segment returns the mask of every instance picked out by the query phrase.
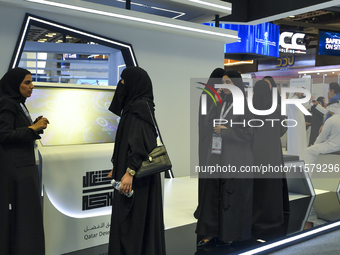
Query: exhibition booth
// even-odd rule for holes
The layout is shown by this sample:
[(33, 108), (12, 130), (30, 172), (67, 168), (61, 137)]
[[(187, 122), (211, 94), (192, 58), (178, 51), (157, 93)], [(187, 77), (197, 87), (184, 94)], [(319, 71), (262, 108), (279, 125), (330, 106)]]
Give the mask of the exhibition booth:
[[(224, 254), (256, 254), (280, 245), (279, 241), (287, 240), (285, 245), (290, 245), (290, 238), (304, 234), (311, 236), (309, 231), (338, 222), (340, 218), (339, 179), (333, 178), (331, 182), (316, 176), (311, 177), (304, 171), (287, 173), (291, 212), (286, 215), (284, 225), (279, 228), (255, 234), (248, 242), (237, 242), (230, 247), (207, 250), (198, 249), (195, 231), (196, 221), (193, 215), (197, 205), (198, 181), (197, 176), (190, 176), (190, 167), (197, 162), (197, 156), (189, 163), (190, 151), (196, 154), (198, 146), (190, 136), (197, 137), (197, 117), (199, 97), (193, 98), (188, 84), (191, 77), (206, 76), (223, 60), (224, 43), (204, 38), (187, 35), (183, 32), (172, 37), (160, 29), (151, 29), (147, 31), (124, 24), (111, 22), (109, 18), (82, 17), (73, 13), (44, 13), (49, 19), (36, 16), (40, 10), (31, 10), (35, 15), (26, 14), (26, 8), (6, 7), (24, 19), (23, 26), (17, 22), (9, 44), (15, 48), (9, 67), (21, 66), (32, 71), (35, 88), (32, 96), (26, 103), (33, 118), (43, 115), (49, 119), (50, 124), (38, 144), (41, 160), (40, 167), (46, 246), (46, 255), (83, 255), (106, 254), (108, 245), (113, 194), (113, 190), (107, 175), (112, 167), (111, 159), (119, 118), (107, 110), (115, 91), (115, 87), (125, 66), (138, 66), (139, 62), (150, 71), (154, 86), (157, 119), (173, 164), (176, 178), (163, 180), (166, 246), (168, 254), (210, 254), (215, 251)], [(254, 30), (248, 28), (253, 34), (253, 47), (248, 51), (237, 56), (272, 56), (275, 60), (264, 60), (257, 66), (266, 73), (269, 69), (286, 68), (310, 62), (309, 56), (301, 54), (295, 57), (276, 54), (280, 40), (279, 27), (265, 24)], [(278, 87), (305, 86), (314, 96), (326, 93), (328, 81), (326, 77), (316, 81), (312, 75), (302, 73), (276, 80)], [(64, 43), (47, 42), (43, 43), (30, 41), (30, 35), (38, 30), (59, 35)], [(294, 156), (284, 155), (286, 167), (304, 169), (304, 162)], [(243, 80), (249, 86), (253, 86), (260, 76), (254, 78), (251, 71)], [(320, 162), (337, 162), (338, 155), (321, 155)], [(282, 143), (284, 152), (286, 143), (283, 137)], [(111, 34), (120, 40), (109, 38)], [(230, 56), (236, 52), (224, 52)], [(195, 95), (199, 96), (200, 91), (196, 89)], [(237, 37), (226, 40), (236, 41)], [(73, 44), (68, 41), (82, 42)], [(267, 44), (270, 48), (261, 48)], [(264, 33), (269, 28), (271, 33)], [(232, 35), (238, 34), (233, 30)]]

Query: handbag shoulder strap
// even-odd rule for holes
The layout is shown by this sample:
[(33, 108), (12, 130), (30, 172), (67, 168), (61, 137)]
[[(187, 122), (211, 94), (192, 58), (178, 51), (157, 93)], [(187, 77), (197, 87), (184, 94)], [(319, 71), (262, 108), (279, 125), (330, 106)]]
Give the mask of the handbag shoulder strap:
[(148, 103), (149, 102), (145, 101), (148, 107), (151, 117), (157, 133), (160, 138), (161, 141), (163, 145), (164, 145), (159, 129), (156, 121), (152, 113)]

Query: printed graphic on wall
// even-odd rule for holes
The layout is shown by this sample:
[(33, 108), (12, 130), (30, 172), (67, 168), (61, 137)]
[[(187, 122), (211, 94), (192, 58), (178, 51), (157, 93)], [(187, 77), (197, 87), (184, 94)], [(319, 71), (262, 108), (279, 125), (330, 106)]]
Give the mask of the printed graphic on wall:
[(82, 209), (83, 211), (88, 210), (95, 209), (108, 206), (112, 206), (112, 202), (113, 194), (111, 183), (111, 179), (107, 177), (110, 171), (111, 170), (103, 170), (101, 171), (96, 171), (86, 172), (86, 174), (83, 178), (83, 192)]

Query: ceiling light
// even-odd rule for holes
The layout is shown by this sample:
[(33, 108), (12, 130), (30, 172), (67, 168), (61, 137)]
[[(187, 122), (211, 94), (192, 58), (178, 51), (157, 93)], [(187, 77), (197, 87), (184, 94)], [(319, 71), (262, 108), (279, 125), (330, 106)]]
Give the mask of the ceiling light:
[(185, 13), (181, 12), (173, 11), (169, 10), (156, 7), (151, 6), (151, 7), (149, 8), (163, 11), (174, 12), (172, 13), (176, 13), (180, 14), (172, 18), (173, 19), (175, 19), (185, 15)]
[[(176, 16), (171, 18), (174, 19), (178, 18), (180, 17), (184, 15), (185, 15), (185, 13), (171, 10), (152, 6), (148, 6), (149, 8), (163, 11), (174, 13), (179, 14)], [(145, 4), (135, 3), (136, 2), (131, 2), (131, 5), (135, 5), (143, 7), (147, 6)], [(125, 4), (126, 0), (115, 0), (119, 2), (124, 2)]]
[(336, 68), (338, 69), (327, 69), (313, 70), (303, 71), (299, 71), (298, 74), (308, 73), (309, 74), (314, 73), (318, 73), (322, 72), (320, 73), (333, 72), (340, 71), (340, 68)]
[[(140, 23), (149, 24), (166, 28), (174, 29), (177, 31), (182, 31), (191, 32), (197, 35), (203, 35), (210, 36), (213, 38), (224, 39), (224, 42), (230, 43), (236, 41), (238, 37), (236, 31), (226, 30), (213, 27), (210, 27), (185, 21), (175, 20), (167, 18), (151, 15), (140, 13), (133, 12), (135, 16), (120, 14), (126, 11), (119, 8), (119, 13), (110, 12), (98, 10), (72, 5), (57, 2), (42, 0), (24, 0), (26, 1), (36, 3), (68, 9), (87, 13), (94, 14), (132, 21)], [(150, 18), (141, 18), (146, 16), (150, 16)], [(118, 9), (113, 7), (111, 9)], [(126, 13), (132, 13), (131, 11)]]
[(320, 75), (320, 73), (317, 73), (317, 75)]
[(172, 1), (197, 7), (212, 10), (210, 11), (214, 11), (218, 13), (224, 13), (231, 14), (232, 8), (231, 9), (231, 4), (227, 2), (224, 2), (216, 0), (170, 0)]
[(252, 60), (250, 61), (238, 61), (226, 63), (225, 62), (224, 66), (230, 66), (241, 65), (248, 64), (252, 64), (255, 62)]
[(209, 6), (230, 11), (233, 9), (231, 8), (229, 3), (227, 3), (224, 5), (222, 5), (221, 1), (207, 0), (204, 1), (200, 0), (190, 0), (188, 1), (192, 2), (206, 6)]

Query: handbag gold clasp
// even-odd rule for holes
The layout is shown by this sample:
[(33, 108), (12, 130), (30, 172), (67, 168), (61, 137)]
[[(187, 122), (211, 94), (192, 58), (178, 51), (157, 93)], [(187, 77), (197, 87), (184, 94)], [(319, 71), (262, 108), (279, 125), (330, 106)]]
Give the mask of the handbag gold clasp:
[(152, 160), (153, 160), (151, 156), (149, 156), (149, 161), (152, 162)]

